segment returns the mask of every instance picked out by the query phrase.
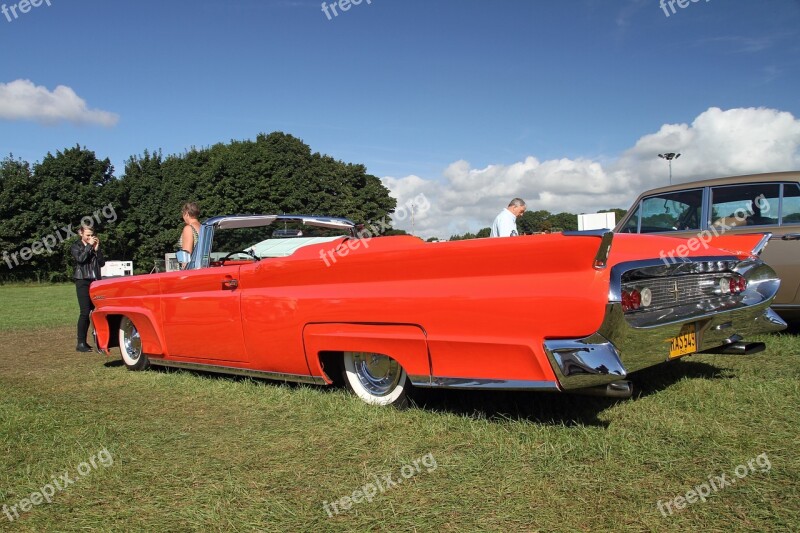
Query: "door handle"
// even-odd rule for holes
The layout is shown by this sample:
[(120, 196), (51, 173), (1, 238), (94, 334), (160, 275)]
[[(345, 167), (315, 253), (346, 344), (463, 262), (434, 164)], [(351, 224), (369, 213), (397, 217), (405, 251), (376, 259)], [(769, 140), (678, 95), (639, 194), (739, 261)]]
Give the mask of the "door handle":
[(222, 290), (234, 290), (238, 288), (238, 279), (229, 278), (222, 281)]
[(800, 233), (790, 233), (782, 236), (781, 239), (784, 240), (788, 241), (793, 240), (800, 240)]

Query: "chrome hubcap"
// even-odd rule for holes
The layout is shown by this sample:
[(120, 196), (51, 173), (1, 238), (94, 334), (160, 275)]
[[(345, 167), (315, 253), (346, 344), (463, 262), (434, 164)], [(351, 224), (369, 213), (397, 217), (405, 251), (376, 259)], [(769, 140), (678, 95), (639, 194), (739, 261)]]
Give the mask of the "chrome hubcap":
[(396, 388), (402, 374), (402, 370), (399, 364), (392, 359), (386, 356), (378, 354), (362, 353), (352, 353), (356, 373), (360, 382), (367, 391), (376, 396), (383, 396), (388, 394)]
[(124, 348), (131, 359), (136, 360), (140, 357), (142, 348), (140, 336), (137, 329), (131, 321), (127, 321), (123, 328), (124, 334)]

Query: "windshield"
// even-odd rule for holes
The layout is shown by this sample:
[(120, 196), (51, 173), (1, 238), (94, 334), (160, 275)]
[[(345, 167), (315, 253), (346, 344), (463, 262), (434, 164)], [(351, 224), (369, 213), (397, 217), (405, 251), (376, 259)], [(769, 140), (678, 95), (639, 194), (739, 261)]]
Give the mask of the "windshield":
[(254, 227), (216, 227), (214, 233), (209, 254), (210, 266), (219, 266), (221, 262), (236, 261), (253, 261), (266, 258), (287, 257), (300, 248), (309, 245), (332, 241), (351, 234), (350, 227), (330, 228), (310, 225), (301, 220), (277, 220), (270, 225)]

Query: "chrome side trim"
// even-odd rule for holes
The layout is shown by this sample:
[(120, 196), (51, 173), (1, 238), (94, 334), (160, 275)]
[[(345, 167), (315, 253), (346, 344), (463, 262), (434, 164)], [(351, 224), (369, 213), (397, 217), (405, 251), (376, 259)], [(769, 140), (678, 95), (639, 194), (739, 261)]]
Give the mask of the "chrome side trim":
[(594, 229), (590, 230), (566, 230), (561, 233), (565, 236), (596, 236), (601, 237), (611, 230), (608, 229)]
[(773, 304), (773, 308), (779, 311), (800, 311), (800, 304)]
[(155, 365), (176, 368), (242, 376), (280, 381), (301, 383), (317, 385), (326, 385), (325, 379), (319, 377), (273, 372), (233, 367), (181, 361), (169, 360), (161, 358), (154, 358), (149, 356), (150, 364)]
[(459, 378), (435, 377), (432, 379), (426, 375), (409, 375), (409, 378), (414, 386), (428, 388), (442, 388), (468, 390), (501, 390), (530, 391), (560, 391), (557, 383), (553, 381), (539, 381), (488, 379), (478, 378)]

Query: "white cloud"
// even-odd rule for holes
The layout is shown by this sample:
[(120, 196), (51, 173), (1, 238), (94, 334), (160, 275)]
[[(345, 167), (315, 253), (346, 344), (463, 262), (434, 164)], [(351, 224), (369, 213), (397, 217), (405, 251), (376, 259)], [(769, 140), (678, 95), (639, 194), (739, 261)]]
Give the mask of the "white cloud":
[[(723, 176), (800, 169), (800, 121), (790, 113), (767, 108), (741, 108), (725, 110), (713, 107), (702, 113), (690, 124), (664, 124), (657, 132), (643, 136), (633, 146), (614, 159), (605, 163), (583, 158), (539, 161), (534, 155), (512, 165), (492, 165), (477, 170), (464, 160), (454, 162), (445, 168), (440, 179), (427, 179), (413, 175), (400, 178), (384, 177), (383, 181), (401, 206), (423, 193), (432, 206), (415, 218), (414, 233), (425, 238), (432, 236), (446, 239), (453, 235), (488, 227), (495, 216), (514, 197), (524, 197), (529, 209), (579, 213), (617, 207), (626, 209), (639, 193), (650, 188), (666, 185), (668, 181), (668, 165), (656, 154), (671, 151), (683, 154), (673, 164), (673, 179), (675, 183)], [(397, 221), (396, 227), (410, 231), (410, 220)]]
[(46, 124), (54, 124), (62, 121), (66, 121), (78, 124), (96, 124), (108, 127), (115, 126), (119, 119), (118, 115), (110, 112), (88, 108), (86, 102), (76, 94), (74, 90), (67, 86), (59, 85), (51, 93), (45, 86), (36, 86), (29, 80), (18, 79), (6, 84), (0, 82), (0, 119), (11, 120), (31, 120)]

